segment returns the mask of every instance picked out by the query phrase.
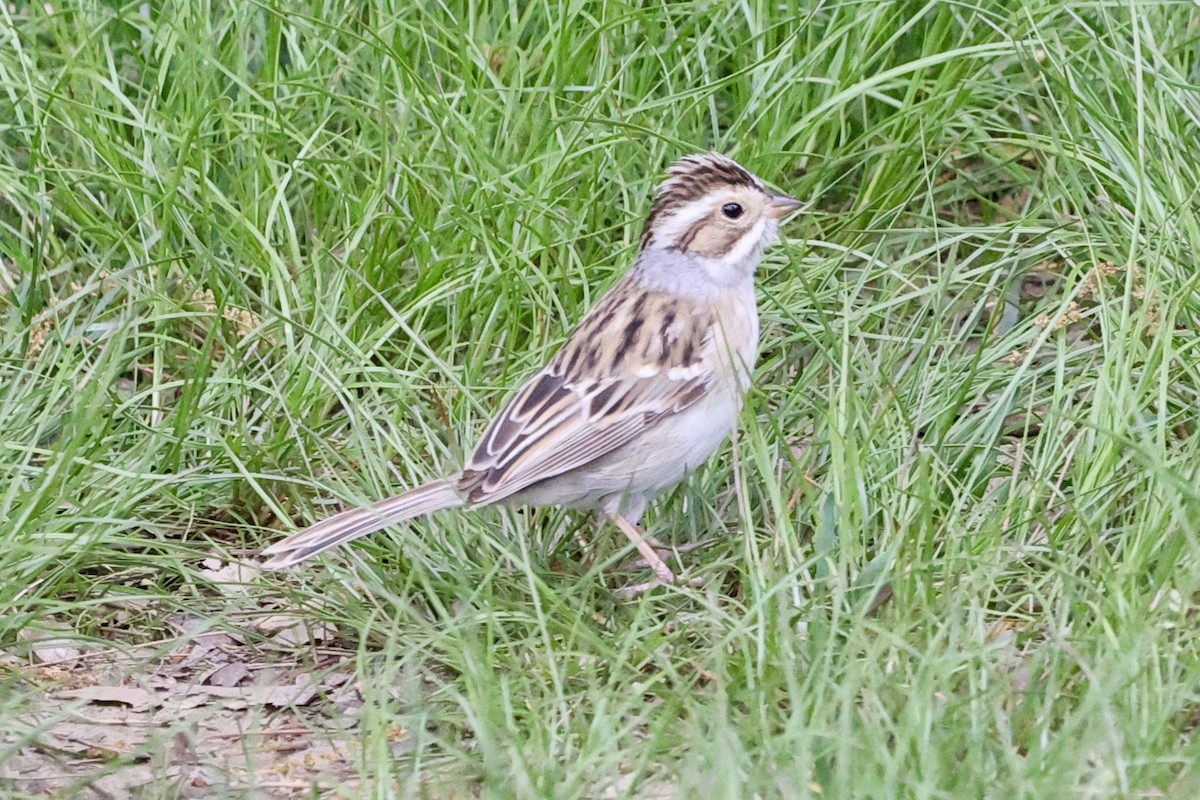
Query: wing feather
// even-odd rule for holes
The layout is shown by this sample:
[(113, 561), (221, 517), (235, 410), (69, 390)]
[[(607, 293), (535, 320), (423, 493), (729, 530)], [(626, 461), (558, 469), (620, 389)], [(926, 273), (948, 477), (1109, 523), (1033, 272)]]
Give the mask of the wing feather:
[[(458, 489), (472, 506), (499, 501), (543, 480), (580, 468), (626, 445), (663, 418), (680, 412), (704, 397), (715, 377), (702, 358), (711, 321), (706, 310), (680, 307), (681, 300), (663, 293), (618, 291), (620, 284), (597, 304), (550, 363), (526, 383), (487, 429), (459, 478)], [(603, 336), (601, 331), (626, 331), (626, 336)], [(652, 320), (664, 321), (670, 329), (647, 323)]]

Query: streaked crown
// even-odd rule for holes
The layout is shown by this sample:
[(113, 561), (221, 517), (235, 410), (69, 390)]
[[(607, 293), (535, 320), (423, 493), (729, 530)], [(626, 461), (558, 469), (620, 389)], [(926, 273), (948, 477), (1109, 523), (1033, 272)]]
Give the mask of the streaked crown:
[(711, 152), (688, 155), (680, 158), (668, 168), (668, 179), (658, 186), (655, 199), (643, 230), (641, 245), (645, 247), (655, 227), (656, 221), (721, 188), (731, 188), (738, 187), (757, 190), (765, 194), (766, 190), (759, 179), (733, 160), (719, 153)]
[(732, 160), (718, 153), (702, 153), (682, 157), (669, 168), (667, 180), (659, 186), (641, 237), (641, 248), (660, 247), (716, 259), (748, 257), (760, 250), (762, 244), (777, 237), (778, 220), (801, 204), (797, 200), (770, 192), (760, 179)]

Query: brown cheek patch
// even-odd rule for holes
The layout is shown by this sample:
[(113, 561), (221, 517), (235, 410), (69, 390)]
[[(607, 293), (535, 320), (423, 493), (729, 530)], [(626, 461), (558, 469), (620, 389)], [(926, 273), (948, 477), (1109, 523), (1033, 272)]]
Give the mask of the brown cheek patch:
[(717, 258), (725, 256), (733, 247), (744, 232), (707, 220), (702, 229), (694, 236), (688, 249), (706, 257)]

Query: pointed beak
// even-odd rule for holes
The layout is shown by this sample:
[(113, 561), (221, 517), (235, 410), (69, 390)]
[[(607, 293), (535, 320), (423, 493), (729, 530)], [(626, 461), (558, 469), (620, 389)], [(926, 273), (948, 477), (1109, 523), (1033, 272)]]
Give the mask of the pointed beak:
[(781, 219), (796, 210), (804, 207), (808, 204), (789, 196), (776, 194), (772, 198), (765, 212), (767, 216), (773, 219)]

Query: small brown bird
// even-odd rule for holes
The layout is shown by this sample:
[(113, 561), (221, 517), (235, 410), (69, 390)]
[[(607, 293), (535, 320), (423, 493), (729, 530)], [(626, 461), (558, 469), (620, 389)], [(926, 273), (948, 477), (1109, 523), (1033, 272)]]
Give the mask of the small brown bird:
[(625, 533), (664, 584), (676, 579), (637, 526), (650, 498), (679, 483), (708, 457), (733, 430), (757, 355), (759, 331), (753, 276), (766, 245), (777, 241), (780, 219), (802, 205), (798, 200), (769, 191), (761, 180), (722, 154), (708, 153), (683, 157), (670, 168), (668, 178), (657, 190), (633, 268), (598, 301), (549, 363), (523, 386), (488, 427), (461, 472), (373, 504), (334, 515), (265, 549), (267, 568), (284, 568), (403, 520), (445, 509), (496, 504), (583, 508), (601, 511)]

